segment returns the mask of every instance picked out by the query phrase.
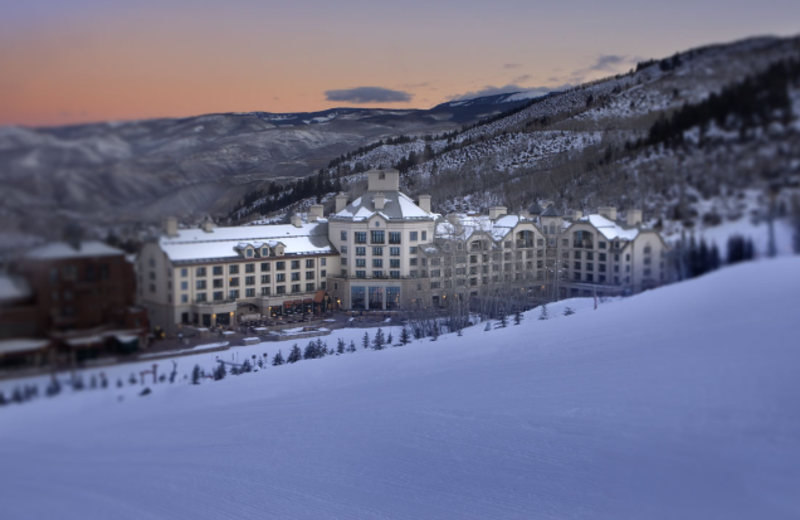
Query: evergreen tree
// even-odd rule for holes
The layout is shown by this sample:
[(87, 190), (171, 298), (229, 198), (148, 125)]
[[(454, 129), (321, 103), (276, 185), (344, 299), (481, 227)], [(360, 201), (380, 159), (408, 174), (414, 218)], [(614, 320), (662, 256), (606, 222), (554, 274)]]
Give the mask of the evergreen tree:
[(386, 341), (387, 346), (391, 346), (393, 342), (393, 337), (391, 331), (388, 334)]
[(353, 353), (357, 351), (354, 341), (351, 340), (351, 341), (347, 349), (347, 350), (349, 353)]
[(323, 342), (319, 337), (316, 342), (316, 347), (317, 357), (319, 358), (323, 357), (328, 354), (327, 353), (327, 342)]
[(563, 314), (565, 316), (569, 316), (575, 314), (575, 310), (568, 306), (566, 307), (565, 308)]
[(200, 367), (197, 363), (193, 368), (192, 373), (192, 384), (196, 385), (200, 383), (201, 375), (201, 371)]
[(244, 362), (242, 364), (240, 371), (242, 373), (248, 373), (252, 372), (252, 366), (248, 358), (245, 358)]
[(50, 397), (57, 395), (61, 392), (61, 385), (55, 375), (51, 375), (51, 380), (49, 384), (46, 389), (45, 394)]
[(380, 327), (376, 332), (372, 342), (374, 350), (380, 350), (384, 348), (385, 343), (385, 339), (384, 334)]
[(407, 327), (403, 326), (400, 336), (400, 341), (401, 345), (407, 345), (410, 341), (410, 335), (408, 331)]
[(299, 346), (295, 343), (292, 348), (288, 356), (286, 361), (291, 364), (295, 363), (303, 358), (302, 357), (301, 352)]
[(136, 385), (138, 381), (135, 375), (135, 373), (131, 373), (129, 379), (129, 384), (132, 385)]
[(433, 324), (431, 329), (431, 333), (432, 341), (437, 341), (440, 334), (440, 327), (438, 321), (439, 320), (433, 319)]
[(241, 373), (239, 367), (235, 366), (231, 366), (230, 370), (230, 374), (233, 375), (238, 375)]
[(227, 374), (227, 372), (224, 363), (220, 362), (219, 362), (213, 373), (213, 377), (215, 381), (218, 381), (224, 379)]
[(338, 340), (337, 345), (337, 353), (342, 355), (345, 351), (346, 345), (344, 340), (340, 337)]
[(172, 362), (173, 368), (170, 374), (170, 379), (169, 377), (170, 384), (173, 384), (177, 376), (177, 362), (173, 361)]
[(284, 359), (280, 350), (279, 351), (274, 357), (272, 362), (273, 366), (279, 366), (284, 364), (285, 363)]
[(507, 317), (504, 309), (501, 308), (499, 316), (499, 323), (498, 327), (500, 328), (504, 328), (508, 326)]
[(519, 326), (523, 318), (521, 311), (517, 309), (514, 314), (514, 324)]
[(263, 359), (260, 356), (257, 360), (257, 364), (259, 368), (259, 369), (263, 369), (264, 365)]
[(369, 348), (370, 342), (369, 336), (367, 332), (365, 332), (363, 337), (362, 340), (362, 345), (364, 349), (365, 349)]
[(0, 406), (3, 406), (7, 404), (8, 402), (6, 399), (4, 392), (0, 391)]
[(546, 303), (541, 306), (539, 320), (545, 320), (549, 319), (548, 311)]
[(303, 359), (309, 360), (310, 359), (315, 359), (320, 356), (318, 356), (317, 347), (314, 341), (310, 341), (304, 351), (303, 355)]
[(72, 382), (72, 386), (74, 391), (80, 391), (84, 389), (84, 382), (82, 377), (79, 373), (73, 378)]

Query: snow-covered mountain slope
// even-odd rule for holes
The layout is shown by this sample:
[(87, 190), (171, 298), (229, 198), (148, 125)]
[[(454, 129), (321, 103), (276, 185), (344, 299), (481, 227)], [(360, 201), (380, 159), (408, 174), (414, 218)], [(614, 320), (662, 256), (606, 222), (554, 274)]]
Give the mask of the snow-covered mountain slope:
[[(156, 385), (152, 396), (117, 399), (118, 390), (86, 392), (0, 408), (0, 486), (4, 518), (187, 518), (649, 518), (797, 518), (800, 513), (800, 436), (798, 323), (800, 312), (800, 257), (737, 265), (697, 279), (605, 304), (596, 311), (581, 301), (575, 314), (542, 321), (531, 311), (521, 325), (486, 332), (482, 326), (468, 328), (461, 339), (452, 334), (398, 348), (324, 357), (199, 385)], [(242, 354), (277, 349), (277, 345), (242, 348)], [(337, 333), (357, 341), (363, 330)]]

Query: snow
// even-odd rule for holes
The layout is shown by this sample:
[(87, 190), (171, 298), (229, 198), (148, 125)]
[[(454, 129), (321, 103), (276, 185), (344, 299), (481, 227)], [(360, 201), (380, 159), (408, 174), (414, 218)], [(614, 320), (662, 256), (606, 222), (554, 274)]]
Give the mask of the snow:
[(594, 227), (609, 240), (621, 239), (624, 240), (632, 240), (636, 238), (639, 232), (638, 227), (626, 228), (615, 222), (599, 214), (593, 214), (579, 219), (581, 221), (590, 223)]
[[(522, 325), (484, 332), (482, 325), (466, 329), (462, 339), (451, 334), (378, 352), (361, 349), (362, 328), (335, 331), (325, 340), (333, 347), (338, 337), (355, 340), (359, 352), (267, 369), (198, 386), (159, 384), (148, 397), (135, 396), (136, 387), (86, 391), (0, 408), (0, 477), (4, 518), (85, 518), (537, 518), (797, 518), (800, 513), (800, 421), (797, 335), (800, 310), (800, 257), (738, 265), (689, 281), (603, 305), (594, 312), (586, 299), (550, 305), (551, 321), (537, 321), (537, 309), (526, 314)], [(292, 341), (237, 349), (240, 355), (288, 352)], [(181, 374), (198, 362), (209, 371), (214, 353), (180, 359)], [(567, 303), (578, 308), (574, 316), (560, 315)]]
[(27, 258), (43, 260), (62, 259), (124, 255), (124, 252), (98, 241), (85, 241), (80, 243), (80, 248), (76, 249), (64, 242), (56, 242), (44, 245), (29, 251), (26, 256)]
[(43, 339), (26, 339), (21, 338), (17, 339), (0, 340), (0, 354), (6, 354), (26, 352), (39, 350), (49, 345), (49, 340)]
[(30, 288), (24, 279), (0, 273), (0, 301), (7, 300), (15, 300), (29, 297), (31, 294)]

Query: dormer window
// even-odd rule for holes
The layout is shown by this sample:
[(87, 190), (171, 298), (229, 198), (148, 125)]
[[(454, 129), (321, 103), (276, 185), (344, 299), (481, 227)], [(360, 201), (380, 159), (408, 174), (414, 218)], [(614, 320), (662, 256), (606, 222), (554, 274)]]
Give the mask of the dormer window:
[(246, 251), (246, 257), (250, 258), (253, 257), (253, 250), (249, 248)]
[(268, 248), (264, 247), (261, 251), (261, 255), (262, 257), (266, 257), (269, 255), (269, 251)]

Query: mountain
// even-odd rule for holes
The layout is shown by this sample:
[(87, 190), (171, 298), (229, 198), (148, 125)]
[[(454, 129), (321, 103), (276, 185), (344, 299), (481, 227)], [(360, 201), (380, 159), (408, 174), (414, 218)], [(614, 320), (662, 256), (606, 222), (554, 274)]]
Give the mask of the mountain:
[[(194, 385), (187, 379), (196, 363), (209, 374), (216, 360), (289, 353), (291, 340), (177, 358), (177, 383), (148, 384), (153, 393), (140, 398), (142, 386), (126, 384), (129, 376), (151, 368), (153, 361), (82, 370), (83, 381), (103, 371), (111, 383), (109, 389), (71, 391), (65, 383), (62, 395), (0, 407), (0, 478), (4, 517), (22, 520), (67, 516), (77, 518), (403, 518), (788, 519), (800, 512), (800, 418), (798, 414), (800, 351), (797, 347), (797, 317), (800, 313), (800, 256), (743, 264), (626, 299), (602, 303), (593, 311), (591, 299), (569, 300), (549, 305), (551, 320), (538, 321), (539, 309), (526, 313), (521, 325), (485, 331), (482, 323), (455, 333), (375, 352), (359, 347), (364, 332), (374, 337), (375, 329), (339, 329), (322, 338), (332, 348), (339, 338), (358, 344), (357, 352), (309, 360)], [(51, 376), (0, 383), (7, 396), (15, 386), (38, 384), (41, 395)], [(565, 304), (576, 308), (575, 315), (563, 316)], [(158, 373), (171, 370), (171, 363), (162, 361)]]
[(0, 127), (0, 181), (4, 187), (0, 200), (1, 216), (13, 227), (14, 223), (46, 232), (53, 221), (63, 217), (99, 222), (155, 220), (167, 214), (225, 212), (247, 192), (265, 182), (309, 175), (340, 154), (391, 136), (451, 131), (464, 124), (520, 106), (525, 101), (506, 94), (460, 103), (446, 103), (428, 110), (395, 110), (344, 108), (306, 113), (277, 114), (265, 112), (214, 114), (185, 118), (90, 124), (50, 128)]

